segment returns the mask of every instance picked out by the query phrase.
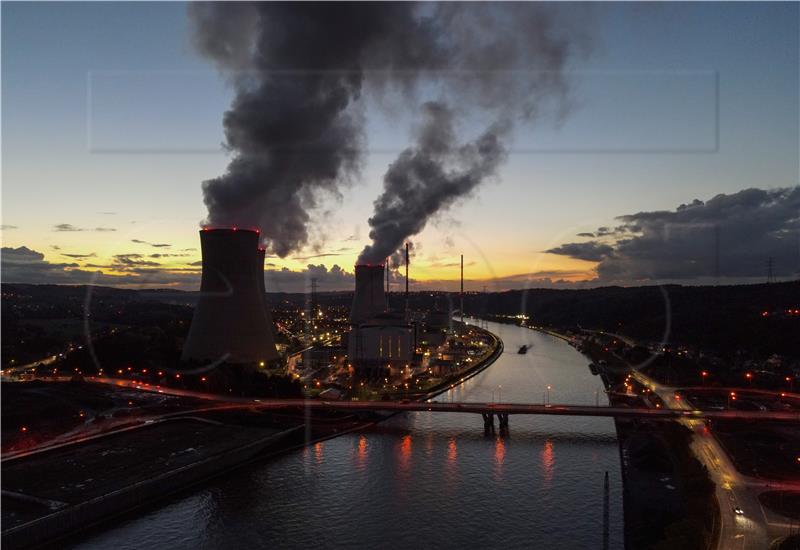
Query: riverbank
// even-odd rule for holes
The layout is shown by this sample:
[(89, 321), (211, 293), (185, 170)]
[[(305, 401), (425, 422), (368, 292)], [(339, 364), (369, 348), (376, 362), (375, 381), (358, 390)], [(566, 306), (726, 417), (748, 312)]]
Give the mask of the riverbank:
[[(372, 415), (366, 420), (357, 416), (324, 420), (289, 414), (267, 414), (261, 419), (233, 417), (229, 414), (210, 411), (201, 418), (183, 418), (179, 412), (176, 417), (101, 434), (3, 460), (3, 522), (2, 543), (9, 548), (24, 548), (52, 543), (66, 537), (71, 537), (116, 517), (153, 504), (173, 494), (201, 484), (218, 475), (254, 462), (276, 457), (309, 445), (368, 428), (388, 418)], [(444, 380), (418, 399), (430, 399), (478, 374), (492, 364), (503, 351), (502, 340), (485, 330), (493, 339), (492, 351), (469, 369)], [(265, 424), (297, 424), (286, 430), (267, 428)], [(36, 476), (35, 471), (46, 470), (47, 476)]]
[(491, 337), (493, 342), (493, 348), (487, 357), (484, 358), (475, 365), (457, 374), (447, 378), (431, 389), (422, 397), (418, 400), (427, 400), (437, 396), (447, 391), (477, 375), (494, 363), (504, 350), (504, 345), (501, 339), (496, 335), (487, 330), (472, 326), (472, 328), (481, 332)]
[(297, 427), (284, 430), (237, 426), (201, 418), (176, 418), (94, 437), (89, 440), (3, 460), (2, 499), (2, 543), (5, 548), (25, 548), (47, 544), (156, 501), (247, 463), (301, 429)]
[[(614, 419), (620, 456), (623, 491), (623, 508), (625, 516), (625, 543), (628, 548), (646, 549), (669, 543), (687, 549), (704, 550), (715, 547), (719, 532), (719, 505), (714, 491), (715, 487), (707, 471), (693, 453), (691, 446), (692, 432), (677, 422), (631, 419)], [(611, 406), (653, 406), (656, 396), (627, 392), (629, 367), (617, 364), (601, 346), (584, 342), (579, 351), (596, 367), (591, 371), (601, 378)], [(550, 329), (529, 327), (534, 330), (562, 339), (572, 344), (574, 339)], [(625, 392), (617, 391), (621, 387), (625, 387)]]

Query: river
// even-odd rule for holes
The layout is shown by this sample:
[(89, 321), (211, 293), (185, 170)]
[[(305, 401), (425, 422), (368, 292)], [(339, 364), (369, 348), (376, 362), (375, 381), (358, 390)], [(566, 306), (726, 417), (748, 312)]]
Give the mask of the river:
[[(316, 548), (340, 546), (352, 548), (491, 548), (602, 549), (603, 475), (610, 472), (610, 548), (623, 549), (622, 489), (619, 457), (613, 420), (606, 418), (511, 416), (509, 435), (485, 435), (480, 415), (420, 412), (398, 415), (369, 430), (321, 442), (215, 480), (195, 492), (175, 498), (106, 529), (91, 533), (73, 547), (84, 549), (197, 548)], [(606, 403), (601, 381), (589, 372), (587, 358), (556, 337), (511, 325), (489, 323), (488, 329), (502, 338), (506, 350), (491, 367), (435, 399), (461, 401), (543, 402), (549, 384), (551, 403), (591, 404)], [(533, 345), (526, 355), (516, 353), (521, 344)]]

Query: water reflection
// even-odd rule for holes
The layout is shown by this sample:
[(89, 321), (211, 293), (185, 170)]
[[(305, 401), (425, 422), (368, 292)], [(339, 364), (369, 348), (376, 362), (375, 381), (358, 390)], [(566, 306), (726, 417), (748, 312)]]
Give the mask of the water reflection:
[(367, 438), (364, 434), (360, 434), (358, 438), (356, 457), (356, 468), (359, 470), (363, 470), (366, 464), (368, 451), (368, 442)]
[(455, 438), (451, 438), (448, 442), (447, 451), (447, 462), (450, 467), (455, 466), (458, 456), (457, 447), (457, 443)]
[[(597, 503), (602, 501), (602, 472), (609, 470), (612, 488), (610, 549), (623, 549), (619, 457), (612, 420), (603, 418), (511, 416), (514, 440), (496, 433), (485, 439), (480, 415), (423, 412), (396, 416), (363, 433), (344, 435), (218, 479), (195, 493), (179, 497), (100, 533), (95, 532), (78, 546), (82, 548), (125, 550), (168, 546), (173, 550), (236, 547), (288, 549), (315, 547), (378, 547), (384, 550), (405, 550), (408, 546), (569, 550), (596, 550), (602, 535), (602, 514), (597, 513)], [(501, 384), (503, 402), (540, 402), (548, 384), (559, 390), (553, 401), (594, 405), (598, 380), (590, 374), (587, 360), (561, 340), (515, 326), (490, 324), (490, 329), (503, 338), (507, 350), (494, 365), (459, 388), (435, 398), (441, 401), (488, 401)], [(515, 353), (522, 343), (534, 344), (527, 356)], [(490, 523), (475, 520), (490, 513)], [(559, 452), (556, 470), (555, 446)]]
[(553, 477), (554, 465), (554, 461), (553, 442), (549, 439), (544, 442), (544, 446), (541, 452), (541, 462), (543, 475), (544, 487), (549, 488)]
[(314, 449), (315, 461), (317, 465), (321, 464), (323, 459), (323, 448), (324, 442), (318, 442), (313, 445)]
[(501, 480), (503, 476), (503, 466), (505, 461), (506, 451), (506, 445), (503, 437), (496, 437), (495, 440), (494, 452), (495, 468), (495, 476), (497, 480)]

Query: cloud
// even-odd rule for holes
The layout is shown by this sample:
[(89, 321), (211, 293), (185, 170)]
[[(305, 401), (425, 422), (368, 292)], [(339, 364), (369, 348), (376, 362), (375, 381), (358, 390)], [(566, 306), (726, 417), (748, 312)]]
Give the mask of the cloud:
[(545, 251), (549, 253), (569, 256), (577, 259), (589, 261), (601, 261), (615, 250), (610, 246), (596, 241), (588, 241), (590, 242), (564, 244)]
[(112, 232), (117, 230), (114, 228), (101, 227), (91, 228), (83, 228), (77, 227), (71, 224), (65, 223), (61, 223), (53, 226), (53, 231), (60, 232), (77, 232), (84, 231), (107, 232)]
[(11, 230), (18, 229), (18, 226), (13, 225), (9, 225), (3, 224), (4, 225), (0, 225), (0, 230)]
[(309, 264), (303, 271), (295, 271), (287, 268), (279, 269), (269, 269), (265, 271), (265, 283), (267, 292), (310, 292), (312, 278), (317, 280), (317, 287), (319, 291), (352, 291), (354, 287), (354, 275), (335, 264), (329, 269), (322, 264), (318, 265)]
[(585, 237), (594, 238), (595, 236), (595, 234), (591, 232), (582, 232), (577, 234), (577, 236), (581, 237)]
[(67, 257), (75, 259), (82, 259), (96, 256), (97, 255), (93, 252), (94, 253), (84, 254), (77, 254), (63, 253), (60, 255)]
[(579, 259), (598, 261), (597, 272), (599, 281), (684, 281), (713, 280), (717, 276), (740, 281), (766, 279), (768, 259), (772, 258), (773, 272), (776, 277), (794, 276), (800, 268), (800, 186), (767, 190), (752, 188), (729, 194), (720, 194), (705, 202), (696, 199), (673, 210), (641, 212), (617, 217), (622, 224), (612, 231), (606, 228), (604, 234), (614, 233), (613, 241), (608, 244), (596, 240), (583, 243), (568, 243), (547, 251)]
[(139, 244), (144, 244), (148, 245), (152, 247), (161, 248), (167, 248), (171, 247), (171, 244), (165, 243), (153, 243), (146, 241), (138, 239), (132, 239), (131, 242)]
[(118, 265), (104, 266), (87, 265), (83, 269), (77, 263), (53, 263), (45, 260), (43, 253), (22, 246), (17, 248), (2, 247), (1, 277), (4, 282), (15, 283), (84, 285), (88, 284), (141, 287), (159, 287), (172, 286), (188, 289), (197, 289), (199, 282), (199, 270), (150, 268), (138, 266), (129, 266), (128, 272), (121, 274), (113, 274), (105, 273), (99, 269), (92, 271), (85, 268), (110, 268), (117, 269)]
[(291, 259), (299, 261), (305, 261), (311, 259), (324, 257), (328, 257), (339, 256), (343, 254), (336, 252), (332, 252), (330, 253), (322, 253), (301, 257), (295, 257)]
[(156, 267), (161, 265), (160, 263), (147, 260), (144, 260), (142, 254), (130, 253), (128, 254), (120, 254), (114, 255), (114, 267), (120, 269), (124, 269), (132, 267)]
[(149, 254), (148, 257), (153, 258), (179, 257), (185, 257), (189, 256), (189, 254), (183, 253), (152, 253), (154, 254)]

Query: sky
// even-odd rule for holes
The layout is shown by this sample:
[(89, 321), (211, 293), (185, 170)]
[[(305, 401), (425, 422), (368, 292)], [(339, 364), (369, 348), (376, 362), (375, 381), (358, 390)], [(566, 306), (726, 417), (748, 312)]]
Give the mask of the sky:
[[(568, 9), (586, 34), (565, 63), (569, 102), (566, 112), (545, 112), (532, 123), (516, 124), (506, 161), (473, 191), (433, 215), (420, 233), (409, 237), (415, 248), (411, 275), (414, 288), (457, 288), (459, 254), (464, 254), (468, 290), (618, 284), (749, 282), (766, 280), (768, 258), (778, 279), (797, 278), (800, 271), (799, 4), (745, 3), (571, 4)], [(2, 3), (2, 281), (199, 288), (199, 229), (207, 214), (200, 183), (224, 174), (236, 151), (226, 150), (223, 116), (236, 94), (235, 85), (194, 47), (185, 3)], [(268, 256), (267, 290), (303, 291), (314, 275), (321, 290), (350, 289), (355, 259), (370, 241), (368, 221), (388, 167), (412, 141), (418, 113), (404, 105), (387, 107), (374, 97), (364, 97), (366, 142), (361, 172), (311, 213), (307, 242), (284, 257)]]

